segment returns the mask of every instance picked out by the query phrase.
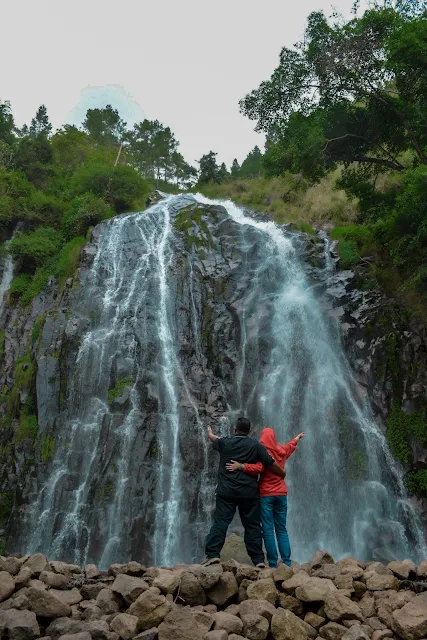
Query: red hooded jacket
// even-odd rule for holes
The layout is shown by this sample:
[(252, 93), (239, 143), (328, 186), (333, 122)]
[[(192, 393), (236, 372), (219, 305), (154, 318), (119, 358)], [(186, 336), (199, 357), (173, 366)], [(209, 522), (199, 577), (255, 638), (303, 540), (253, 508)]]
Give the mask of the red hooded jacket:
[[(285, 480), (274, 473), (269, 469), (264, 470), (263, 464), (259, 462), (255, 464), (243, 464), (243, 471), (252, 475), (262, 474), (260, 480), (259, 484), (260, 496), (266, 496), (287, 495), (288, 489)], [(282, 445), (277, 444), (275, 433), (272, 428), (264, 428), (261, 433), (260, 441), (267, 449), (270, 454), (280, 466), (284, 469), (286, 460), (295, 450), (298, 443), (298, 439), (293, 439), (286, 444)]]

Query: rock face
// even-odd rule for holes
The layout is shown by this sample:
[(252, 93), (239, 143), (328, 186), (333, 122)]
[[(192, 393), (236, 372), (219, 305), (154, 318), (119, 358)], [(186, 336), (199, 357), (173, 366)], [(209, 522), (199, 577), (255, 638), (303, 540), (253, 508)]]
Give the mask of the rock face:
[[(5, 330), (0, 381), (2, 391), (0, 445), (5, 454), (0, 462), (0, 542), (5, 538), (7, 552), (47, 551), (68, 563), (106, 565), (135, 558), (147, 563), (196, 562), (203, 554), (204, 541), (213, 506), (217, 457), (207, 445), (203, 425), (209, 421), (224, 436), (238, 413), (249, 413), (255, 425), (266, 419), (277, 427), (279, 439), (286, 440), (293, 434), (284, 429), (291, 423), (295, 431), (312, 428), (313, 437), (303, 443), (310, 466), (288, 464), (292, 480), (292, 520), (289, 527), (295, 553), (304, 558), (314, 553), (317, 539), (330, 539), (333, 553), (360, 549), (364, 560), (416, 557), (420, 540), (417, 522), (409, 506), (404, 513), (398, 512), (398, 482), (377, 438), (372, 438), (369, 457), (362, 427), (371, 415), (363, 409), (359, 394), (375, 386), (370, 362), (362, 367), (352, 346), (360, 337), (356, 319), (348, 317), (368, 300), (351, 294), (351, 274), (334, 273), (332, 256), (324, 239), (277, 228), (261, 218), (245, 218), (232, 206), (202, 204), (189, 195), (163, 200), (144, 213), (120, 216), (96, 226), (81, 253), (77, 273), (63, 284), (51, 279), (27, 310), (16, 304), (6, 305), (0, 319)], [(338, 334), (338, 317), (341, 325), (361, 386), (356, 385), (348, 370)], [(409, 399), (421, 396), (422, 374), (418, 374), (404, 389)], [(369, 509), (377, 517), (354, 536), (355, 526)], [(421, 362), (424, 342), (415, 349), (416, 337), (405, 357)], [(38, 571), (50, 572), (41, 553), (34, 562)], [(323, 482), (312, 482), (310, 492), (305, 491), (307, 473)], [(388, 382), (387, 374), (378, 392), (384, 395)], [(328, 513), (328, 521), (316, 517), (318, 511)], [(384, 417), (392, 405), (386, 396)], [(162, 584), (164, 596), (174, 585)], [(232, 529), (241, 533), (237, 520)]]
[[(340, 568), (352, 565), (359, 566), (358, 561), (347, 559), (338, 565), (317, 554), (301, 567), (258, 570), (251, 566), (228, 561), (213, 567), (180, 564), (167, 568), (145, 568), (134, 563), (112, 565), (107, 571), (99, 571), (95, 565), (87, 572), (75, 567), (71, 576), (70, 565), (63, 563), (50, 563), (51, 568), (55, 567), (57, 576), (67, 577), (67, 583), (63, 589), (50, 589), (39, 579), (45, 570), (38, 572), (42, 565), (31, 562), (35, 573), (32, 586), (24, 587), (16, 583), (7, 598), (0, 603), (0, 638), (7, 640), (277, 640), (383, 640), (388, 637), (397, 640), (423, 640), (427, 635), (427, 586), (425, 580), (416, 576), (424, 572), (424, 565), (410, 567), (414, 580), (401, 580), (397, 589), (376, 590), (367, 587), (372, 573), (386, 577), (391, 569), (380, 563), (370, 563), (360, 578), (367, 591), (338, 589), (332, 580), (319, 578), (316, 574), (324, 566), (336, 567), (335, 583), (341, 578)], [(293, 578), (305, 574), (307, 582), (297, 581), (290, 587), (291, 578), (282, 582), (277, 578), (289, 576), (289, 572), (295, 572)], [(13, 558), (0, 557), (1, 565), (16, 568)], [(252, 597), (240, 601), (239, 583)], [(82, 598), (95, 586), (100, 587), (96, 597)], [(198, 585), (197, 596), (190, 605), (188, 594), (196, 594), (195, 581)], [(182, 592), (185, 580), (191, 576), (191, 586)], [(393, 567), (401, 572), (402, 567)], [(128, 574), (138, 572), (138, 576)]]

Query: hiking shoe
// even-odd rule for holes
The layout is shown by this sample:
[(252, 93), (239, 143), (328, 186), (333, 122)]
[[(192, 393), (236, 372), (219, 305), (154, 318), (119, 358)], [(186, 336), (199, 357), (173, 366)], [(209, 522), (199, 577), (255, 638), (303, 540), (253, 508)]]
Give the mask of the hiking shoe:
[(266, 567), (265, 563), (263, 562), (256, 564), (256, 568), (263, 569), (267, 568)]
[(220, 563), (220, 558), (218, 557), (215, 557), (211, 558), (207, 558), (200, 564), (203, 566), (209, 566)]

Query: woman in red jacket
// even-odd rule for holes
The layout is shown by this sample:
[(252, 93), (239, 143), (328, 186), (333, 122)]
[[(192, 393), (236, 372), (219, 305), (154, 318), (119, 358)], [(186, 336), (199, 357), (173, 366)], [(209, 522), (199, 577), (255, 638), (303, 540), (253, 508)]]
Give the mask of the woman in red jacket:
[[(291, 552), (288, 533), (286, 528), (287, 510), (287, 486), (284, 479), (274, 474), (268, 469), (264, 470), (262, 463), (250, 464), (244, 464), (232, 461), (225, 466), (230, 471), (240, 471), (254, 475), (261, 474), (259, 485), (261, 500), (261, 520), (263, 536), (269, 567), (278, 567), (278, 554), (277, 545), (284, 564), (291, 566)], [(286, 460), (295, 450), (299, 440), (306, 434), (301, 433), (284, 445), (277, 445), (275, 433), (272, 428), (264, 428), (261, 433), (260, 441), (279, 465), (284, 469)]]

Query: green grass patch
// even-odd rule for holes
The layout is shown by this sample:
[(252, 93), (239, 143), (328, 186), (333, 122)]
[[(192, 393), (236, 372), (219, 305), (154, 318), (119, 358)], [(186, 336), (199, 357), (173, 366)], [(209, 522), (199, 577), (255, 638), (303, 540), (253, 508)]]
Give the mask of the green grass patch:
[(35, 319), (32, 331), (32, 335), (31, 337), (33, 346), (38, 340), (45, 321), (45, 315), (42, 316), (39, 316)]
[(409, 463), (410, 457), (409, 437), (413, 436), (420, 445), (424, 447), (427, 445), (427, 415), (425, 411), (417, 412), (410, 414), (405, 413), (395, 401), (387, 421), (387, 440), (394, 457), (405, 463)]
[(133, 376), (126, 376), (117, 381), (116, 385), (108, 391), (108, 405), (112, 405), (115, 399), (121, 397), (125, 388), (131, 386), (134, 382)]
[(37, 420), (37, 416), (31, 413), (25, 408), (21, 411), (19, 423), (19, 427), (16, 436), (16, 443), (18, 443), (25, 439), (29, 439), (34, 441), (37, 435), (38, 425)]
[(5, 329), (1, 329), (3, 330), (0, 330), (0, 360), (2, 360), (4, 356), (5, 344)]
[(46, 464), (49, 460), (53, 458), (55, 450), (55, 439), (48, 434), (42, 433), (40, 439), (39, 447), (40, 453), (40, 459), (42, 463)]

